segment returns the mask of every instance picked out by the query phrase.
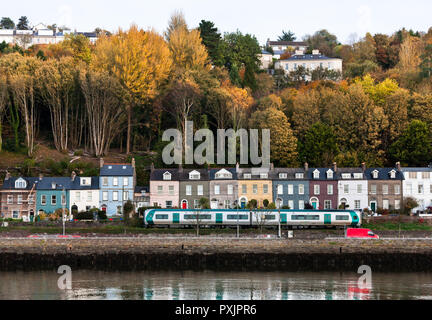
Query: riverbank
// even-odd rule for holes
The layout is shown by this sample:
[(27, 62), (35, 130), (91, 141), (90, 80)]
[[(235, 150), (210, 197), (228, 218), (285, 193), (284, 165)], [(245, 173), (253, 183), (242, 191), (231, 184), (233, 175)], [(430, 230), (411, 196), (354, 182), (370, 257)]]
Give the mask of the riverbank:
[(432, 271), (432, 240), (347, 240), (343, 239), (331, 240), (275, 240), (199, 238), (167, 237), (163, 238), (86, 238), (70, 240), (48, 239), (0, 238), (0, 270), (55, 270), (61, 265), (69, 265), (73, 269), (108, 270), (177, 270), (250, 271), (348, 271), (357, 270), (360, 265), (369, 265), (375, 271), (395, 272), (418, 271)]

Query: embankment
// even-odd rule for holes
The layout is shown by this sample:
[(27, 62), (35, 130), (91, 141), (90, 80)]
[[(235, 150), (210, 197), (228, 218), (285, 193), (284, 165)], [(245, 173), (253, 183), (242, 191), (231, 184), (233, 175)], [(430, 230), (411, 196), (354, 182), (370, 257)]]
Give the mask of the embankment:
[(44, 270), (55, 269), (62, 265), (69, 265), (73, 269), (110, 270), (185, 270), (248, 271), (348, 271), (357, 270), (360, 265), (370, 265), (373, 271), (399, 272), (432, 271), (432, 240), (426, 240), (299, 240), (280, 240), (185, 238), (86, 238), (70, 240), (48, 239), (0, 238), (0, 270)]

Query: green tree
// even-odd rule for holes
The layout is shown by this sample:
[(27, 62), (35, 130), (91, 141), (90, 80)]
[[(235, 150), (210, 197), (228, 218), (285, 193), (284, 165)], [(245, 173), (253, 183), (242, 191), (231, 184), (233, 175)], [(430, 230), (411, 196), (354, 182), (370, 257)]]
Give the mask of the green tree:
[(325, 29), (316, 32), (316, 33), (311, 36), (306, 36), (305, 40), (308, 45), (310, 50), (318, 49), (323, 54), (331, 57), (333, 56), (334, 48), (339, 44), (336, 36), (330, 33)]
[(283, 31), (282, 30), (282, 35), (278, 37), (278, 41), (289, 41), (287, 42), (295, 41), (296, 39), (296, 37), (294, 33), (289, 30), (287, 32)]
[(15, 24), (13, 20), (8, 17), (3, 17), (0, 22), (0, 29), (13, 29), (15, 28)]
[(222, 39), (221, 35), (218, 31), (213, 22), (204, 20), (201, 20), (198, 29), (200, 32), (201, 38), (203, 43), (207, 49), (210, 58), (215, 66), (223, 66), (223, 56), (221, 51), (221, 47), (220, 47)]
[(17, 29), (20, 30), (28, 30), (30, 29), (29, 24), (28, 18), (25, 16), (21, 16), (19, 19), (17, 26)]
[(300, 159), (304, 162), (308, 162), (311, 166), (318, 167), (325, 167), (331, 165), (339, 151), (337, 143), (337, 140), (332, 128), (322, 123), (319, 122), (315, 124), (307, 131), (303, 142), (299, 140), (299, 149)]
[(410, 166), (424, 166), (430, 163), (432, 156), (432, 141), (429, 128), (427, 124), (419, 120), (413, 120), (397, 141), (391, 145), (389, 152), (393, 159), (393, 160), (400, 161), (403, 165)]
[(430, 78), (432, 75), (432, 44), (429, 44), (425, 47), (424, 52), (421, 56), (421, 62), (420, 66), (421, 72), (421, 76), (424, 78)]

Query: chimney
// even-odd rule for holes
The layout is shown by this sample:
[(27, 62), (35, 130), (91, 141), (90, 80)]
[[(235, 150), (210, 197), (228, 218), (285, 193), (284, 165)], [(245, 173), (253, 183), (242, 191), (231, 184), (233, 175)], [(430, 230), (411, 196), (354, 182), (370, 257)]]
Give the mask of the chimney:
[(271, 163), (270, 166), (270, 170), (273, 171), (274, 169), (274, 163)]
[(306, 173), (308, 172), (309, 168), (309, 166), (307, 162), (304, 164), (304, 169)]
[(183, 167), (181, 163), (179, 166), (179, 171), (178, 169), (179, 173), (181, 173), (183, 172)]
[(401, 163), (399, 162), (397, 162), (396, 165), (397, 170), (400, 172), (401, 170)]
[(132, 167), (135, 168), (136, 163), (135, 162), (135, 158), (132, 158)]
[(364, 172), (366, 171), (366, 164), (364, 161), (361, 165), (363, 173)]
[(238, 162), (236, 164), (236, 171), (238, 174), (240, 167), (240, 166)]
[(5, 180), (9, 180), (11, 176), (9, 172), (7, 171), (6, 170)]
[(71, 176), (72, 183), (74, 181), (76, 177), (76, 172), (74, 171), (72, 171)]
[(335, 161), (333, 164), (333, 171), (336, 172), (337, 172), (338, 169), (337, 164)]
[(104, 165), (104, 159), (102, 158), (100, 158), (100, 167), (101, 169)]
[(39, 175), (39, 180), (41, 181), (43, 179), (43, 175), (41, 172)]
[(151, 164), (150, 170), (151, 168), (151, 172), (153, 172), (155, 169), (153, 161)]

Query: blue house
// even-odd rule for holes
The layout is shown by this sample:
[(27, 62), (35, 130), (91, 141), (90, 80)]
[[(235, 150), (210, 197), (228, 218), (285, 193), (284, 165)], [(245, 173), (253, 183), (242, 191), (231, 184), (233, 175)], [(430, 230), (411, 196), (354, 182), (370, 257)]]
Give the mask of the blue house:
[(136, 183), (135, 164), (134, 158), (132, 160), (132, 164), (104, 164), (103, 158), (100, 161), (100, 175), (99, 179), (100, 196), (99, 198), (101, 210), (105, 211), (109, 216), (116, 215), (121, 215), (123, 211), (123, 206), (128, 200), (133, 201), (135, 187)]
[(301, 210), (305, 209), (305, 206), (309, 201), (310, 196), (309, 191), (309, 183), (306, 170), (305, 169), (299, 168), (275, 168), (272, 173), (273, 200), (277, 208), (287, 206), (292, 210)]
[(36, 187), (37, 193), (36, 210), (38, 214), (43, 213), (49, 214), (54, 213), (57, 209), (66, 208), (68, 211), (69, 205), (69, 195), (72, 181), (70, 177), (40, 177), (37, 183)]

